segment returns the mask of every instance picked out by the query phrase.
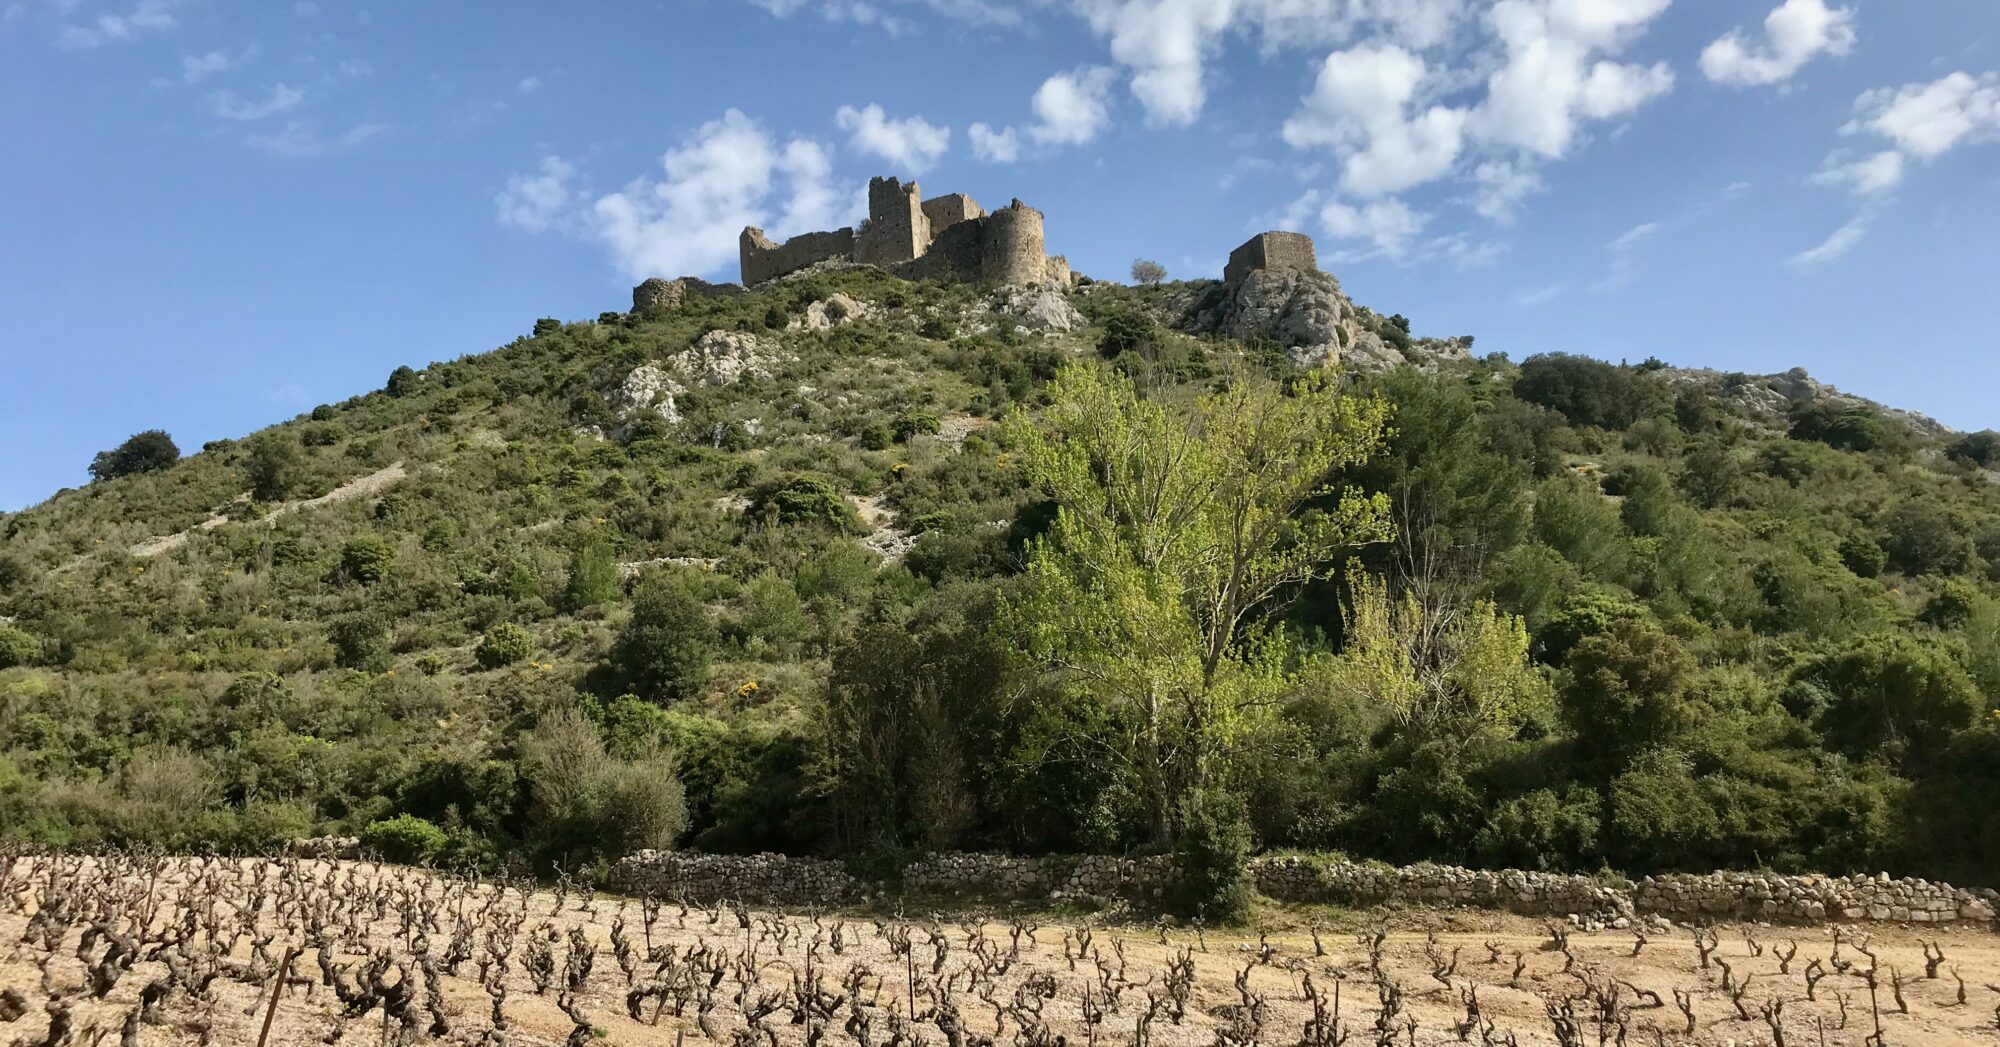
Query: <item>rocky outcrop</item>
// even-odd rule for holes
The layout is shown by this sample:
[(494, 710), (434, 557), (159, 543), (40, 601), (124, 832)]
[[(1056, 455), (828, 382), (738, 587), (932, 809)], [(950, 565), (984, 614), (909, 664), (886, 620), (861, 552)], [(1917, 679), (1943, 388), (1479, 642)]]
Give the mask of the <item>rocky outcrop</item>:
[(1828, 401), (1868, 408), (1926, 438), (1948, 435), (1952, 430), (1928, 416), (1887, 406), (1843, 392), (1811, 377), (1804, 368), (1795, 368), (1779, 374), (1755, 375), (1722, 372), (1711, 369), (1669, 368), (1661, 373), (1672, 384), (1704, 386), (1737, 408), (1739, 413), (1759, 427), (1782, 432), (1790, 426), (1791, 410), (1797, 405)]
[(992, 306), (998, 316), (1022, 330), (1047, 336), (1070, 333), (1087, 326), (1087, 321), (1075, 308), (1064, 291), (1053, 286), (1040, 285), (1032, 287), (1008, 287), (995, 295)]
[(874, 308), (843, 293), (834, 293), (825, 299), (810, 303), (802, 316), (789, 322), (788, 329), (811, 331), (823, 331), (872, 316)]
[(1291, 269), (1258, 269), (1247, 274), (1238, 283), (1221, 285), (1221, 292), (1212, 305), (1190, 319), (1189, 327), (1242, 341), (1267, 339), (1284, 348), (1301, 366), (1337, 362), (1352, 334), (1344, 334), (1354, 310), (1332, 275), (1313, 270)]
[(713, 386), (732, 384), (746, 377), (767, 378), (776, 360), (776, 349), (756, 335), (747, 332), (716, 330), (702, 335), (690, 348), (669, 358), (668, 364), (688, 381)]
[(629, 373), (607, 397), (614, 415), (628, 428), (649, 417), (656, 417), (672, 425), (682, 419), (674, 399), (687, 391), (664, 366), (653, 362), (639, 366)]

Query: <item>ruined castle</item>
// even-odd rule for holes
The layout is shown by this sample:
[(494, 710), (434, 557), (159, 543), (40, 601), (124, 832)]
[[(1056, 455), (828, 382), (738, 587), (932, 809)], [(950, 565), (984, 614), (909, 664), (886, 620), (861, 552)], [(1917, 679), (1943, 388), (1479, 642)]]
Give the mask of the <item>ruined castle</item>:
[(923, 200), (917, 182), (878, 177), (869, 182), (867, 219), (860, 227), (801, 234), (779, 244), (769, 239), (760, 228), (747, 227), (740, 236), (741, 280), (749, 287), (819, 263), (836, 260), (878, 266), (906, 279), (940, 279), (992, 285), (1071, 284), (1067, 260), (1045, 255), (1043, 214), (1015, 199), (1008, 207), (989, 213), (967, 195), (955, 193)]

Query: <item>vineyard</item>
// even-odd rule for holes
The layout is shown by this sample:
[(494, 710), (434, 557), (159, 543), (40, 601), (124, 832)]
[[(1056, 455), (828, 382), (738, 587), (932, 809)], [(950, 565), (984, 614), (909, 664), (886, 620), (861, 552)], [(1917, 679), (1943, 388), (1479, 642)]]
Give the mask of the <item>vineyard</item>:
[(1992, 1044), (2000, 1020), (2000, 939), (1960, 928), (1922, 935), (1894, 929), (1672, 926), (1656, 920), (1615, 932), (1461, 910), (1378, 916), (1312, 910), (1272, 912), (1268, 934), (1049, 915), (765, 911), (661, 897), (610, 897), (566, 876), (553, 883), (452, 877), (400, 866), (296, 860), (0, 854), (0, 1035), (23, 1047), (75, 1044), (674, 1044), (1025, 1047), (1106, 1043), (1177, 1045), (1603, 1044)]

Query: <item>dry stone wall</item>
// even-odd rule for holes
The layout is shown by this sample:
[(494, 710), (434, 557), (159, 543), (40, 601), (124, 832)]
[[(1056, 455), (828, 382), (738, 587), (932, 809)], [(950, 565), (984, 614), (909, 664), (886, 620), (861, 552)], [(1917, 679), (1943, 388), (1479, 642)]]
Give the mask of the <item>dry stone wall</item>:
[[(1616, 927), (1641, 916), (1693, 923), (1735, 920), (1789, 923), (1868, 921), (1923, 924), (1995, 921), (2000, 892), (1959, 888), (1920, 879), (1731, 873), (1653, 877), (1632, 884), (1583, 876), (1515, 870), (1487, 871), (1428, 864), (1398, 867), (1317, 857), (1271, 856), (1251, 860), (1249, 873), (1258, 891), (1279, 901), (1357, 906), (1471, 907), (1532, 916), (1575, 917)], [(1165, 857), (1067, 856), (1034, 857), (939, 852), (923, 856), (902, 869), (900, 890), (919, 894), (1130, 902), (1144, 906), (1160, 903), (1173, 882), (1173, 868)], [(808, 905), (851, 902), (889, 888), (854, 877), (840, 862), (775, 855), (734, 856), (645, 851), (620, 860), (613, 872), (613, 886), (626, 891), (702, 900), (729, 898), (757, 904)]]

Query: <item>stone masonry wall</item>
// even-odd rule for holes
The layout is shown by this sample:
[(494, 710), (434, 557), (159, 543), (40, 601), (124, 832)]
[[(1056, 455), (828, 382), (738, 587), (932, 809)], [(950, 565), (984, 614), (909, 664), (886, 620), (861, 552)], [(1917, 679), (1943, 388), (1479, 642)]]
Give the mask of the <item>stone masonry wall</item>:
[(929, 226), (929, 231), (933, 241), (950, 227), (959, 223), (983, 217), (986, 212), (973, 200), (963, 193), (953, 193), (923, 201), (921, 207)]
[[(1249, 872), (1259, 892), (1282, 901), (1367, 906), (1465, 906), (1533, 916), (1577, 916), (1607, 922), (1649, 915), (1693, 923), (1727, 920), (1809, 923), (1831, 920), (1918, 923), (1995, 920), (2000, 891), (1959, 889), (1926, 880), (1735, 873), (1663, 876), (1628, 885), (1582, 876), (1513, 870), (1485, 871), (1426, 864), (1398, 867), (1320, 858), (1277, 856), (1252, 859)], [(1157, 904), (1173, 881), (1173, 868), (1165, 857), (1065, 856), (1033, 857), (942, 852), (925, 856), (902, 869), (902, 890), (923, 894), (975, 893), (1006, 898), (1076, 898), (1103, 902), (1121, 898), (1143, 905)], [(757, 904), (801, 905), (842, 903), (885, 888), (854, 878), (839, 862), (774, 855), (732, 856), (646, 851), (622, 859), (613, 870), (613, 886), (626, 891), (702, 900), (729, 898)]]
[(909, 261), (924, 253), (932, 239), (930, 227), (919, 197), (919, 186), (915, 182), (904, 184), (895, 178), (871, 178), (868, 191), (868, 221), (857, 234), (854, 249), (854, 261), (886, 267)]
[(1239, 284), (1249, 273), (1260, 269), (1313, 271), (1317, 269), (1315, 246), (1309, 236), (1293, 232), (1271, 231), (1255, 236), (1232, 252), (1225, 267), (1224, 282), (1231, 285)]
[(1047, 277), (1047, 263), (1044, 245), (1044, 215), (1015, 198), (1009, 206), (987, 216), (981, 238), (980, 278), (987, 283), (1021, 285), (1043, 282)]
[(752, 227), (744, 230), (740, 237), (739, 248), (742, 277), (746, 286), (762, 283), (823, 261), (852, 258), (855, 252), (856, 234), (852, 228), (801, 234), (780, 244), (772, 241), (759, 229)]

